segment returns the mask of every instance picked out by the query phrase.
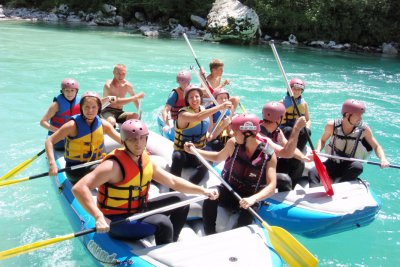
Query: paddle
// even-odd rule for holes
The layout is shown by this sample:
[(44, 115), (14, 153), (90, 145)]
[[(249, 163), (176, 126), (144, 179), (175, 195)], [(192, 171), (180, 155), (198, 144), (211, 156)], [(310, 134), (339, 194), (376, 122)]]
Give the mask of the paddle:
[(208, 88), (208, 93), (210, 96), (211, 97), (214, 92), (214, 90), (210, 84), (209, 83), (204, 73), (205, 72), (202, 72), (203, 69), (200, 64), (194, 51), (186, 34), (187, 33), (183, 33), (183, 36), (187, 43), (193, 55), (198, 66), (203, 77), (202, 81), (202, 84), (206, 83), (205, 87)]
[[(288, 232), (284, 229), (276, 226), (271, 226), (266, 222), (250, 207), (248, 209), (253, 216), (257, 219), (268, 232), (273, 246), (279, 254), (286, 262), (290, 266), (317, 266), (318, 260), (297, 240)], [(221, 182), (239, 201), (242, 199), (240, 195), (235, 192), (232, 188), (216, 171), (199, 153), (193, 146), (190, 146), (191, 151)]]
[[(39, 174), (25, 177), (17, 179), (6, 181), (0, 182), (0, 188), (3, 187), (22, 182), (39, 178), (47, 176), (49, 176), (49, 172), (46, 172)], [(101, 162), (101, 160), (95, 160), (97, 161), (93, 161), (77, 165), (63, 168), (64, 169), (59, 169), (57, 173), (78, 169), (90, 166)]]
[(139, 99), (138, 101), (139, 105), (138, 103), (138, 108), (137, 108), (139, 116), (139, 120), (141, 120), (142, 114), (141, 104), (141, 100)]
[[(92, 228), (77, 232), (58, 237), (53, 238), (39, 241), (21, 246), (0, 252), (0, 260), (2, 260), (33, 251), (37, 250), (44, 247), (67, 240), (84, 235), (95, 232), (96, 228)], [(136, 214), (127, 218), (113, 222), (110, 225), (111, 227), (118, 224), (131, 221), (140, 219), (154, 214), (161, 213), (197, 202), (198, 202), (207, 198), (206, 196), (198, 196), (186, 200), (163, 207), (149, 211), (144, 213)]]
[[(324, 157), (336, 159), (349, 161), (365, 163), (373, 165), (379, 166), (382, 165), (378, 162), (376, 162), (365, 160), (354, 158), (350, 158), (333, 155), (331, 155), (323, 153), (318, 153), (319, 155)], [(395, 165), (391, 164), (387, 166), (391, 168), (395, 168), (400, 169), (400, 165)]]
[(0, 176), (0, 181), (8, 179), (14, 176), (19, 173), (25, 169), (36, 159), (45, 152), (45, 149), (44, 149), (38, 153), (33, 157), (30, 159), (26, 160), (11, 170), (1, 177)]
[[(314, 162), (319, 176), (322, 183), (328, 196), (332, 196), (334, 194), (333, 189), (331, 184), (331, 180), (328, 173), (327, 172), (325, 167), (318, 156), (316, 152), (313, 144), (309, 135), (307, 131), (305, 131), (307, 139), (309, 143), (312, 150)], [(273, 53), (278, 64), (280, 70), (284, 79), (288, 94), (289, 94), (292, 100), (292, 102), (297, 113), (297, 114), (301, 114), (299, 110), (289, 83), (286, 74), (284, 70), (280, 59), (277, 51), (273, 42), (274, 41), (270, 41), (270, 45), (272, 49)]]

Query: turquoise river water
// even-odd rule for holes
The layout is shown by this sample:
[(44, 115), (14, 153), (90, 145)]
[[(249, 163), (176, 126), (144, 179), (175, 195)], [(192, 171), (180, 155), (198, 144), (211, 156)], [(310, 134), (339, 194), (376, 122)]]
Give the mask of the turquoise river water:
[[(85, 28), (17, 22), (0, 22), (0, 120), (2, 128), (0, 132), (0, 175), (42, 150), (46, 131), (39, 126), (39, 121), (58, 92), (61, 80), (65, 77), (75, 77), (80, 84), (80, 93), (91, 89), (101, 93), (105, 80), (112, 78), (112, 67), (119, 62), (128, 66), (127, 79), (133, 83), (136, 92), (143, 91), (146, 96), (143, 102), (144, 120), (153, 130), (157, 130), (155, 117), (165, 102), (170, 90), (176, 86), (175, 75), (179, 70), (196, 64), (184, 39), (148, 39), (121, 29)], [(377, 139), (383, 147), (389, 160), (394, 164), (400, 164), (400, 58), (296, 48), (277, 47), (289, 78), (296, 76), (306, 80), (305, 98), (309, 103), (312, 121), (312, 140), (316, 143), (327, 120), (340, 116), (341, 103), (349, 97), (365, 101), (367, 109), (364, 119), (372, 128)], [(362, 177), (370, 183), (372, 188), (384, 203), (375, 221), (366, 227), (316, 239), (310, 239), (295, 235), (297, 239), (318, 257), (322, 266), (399, 266), (400, 238), (400, 176), (399, 169), (382, 169), (372, 165), (366, 165)], [(0, 189), (0, 251), (36, 241), (74, 232), (64, 215), (49, 177), (47, 177)], [(265, 102), (280, 99), (285, 93), (283, 80), (269, 46), (232, 46), (191, 40), (200, 62), (206, 67), (211, 58), (219, 58), (225, 62), (224, 78), (230, 78), (234, 95), (239, 95), (248, 111), (261, 115), (261, 107)], [(93, 266), (94, 262), (78, 239), (73, 239), (0, 262), (0, 266)], [(27, 176), (47, 171), (46, 157), (42, 156), (19, 176)], [(133, 105), (128, 105), (127, 109), (134, 110)], [(370, 160), (378, 160), (374, 154)]]

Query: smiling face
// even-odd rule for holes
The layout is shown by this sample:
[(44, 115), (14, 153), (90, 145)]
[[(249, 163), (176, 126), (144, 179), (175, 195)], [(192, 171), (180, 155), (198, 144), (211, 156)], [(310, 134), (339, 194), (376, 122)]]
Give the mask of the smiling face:
[(227, 101), (229, 100), (229, 98), (228, 94), (224, 93), (220, 94), (219, 94), (216, 99), (218, 103), (218, 104), (222, 104)]
[(300, 97), (302, 93), (302, 89), (294, 86), (294, 87), (291, 88), (294, 96), (294, 98), (296, 98)]
[(92, 120), (95, 118), (98, 113), (100, 106), (99, 108), (98, 99), (97, 101), (96, 97), (85, 97), (81, 108), (82, 108), (83, 115), (86, 119), (91, 120)]
[(191, 90), (188, 95), (187, 99), (190, 107), (195, 110), (198, 109), (201, 104), (201, 98), (200, 94), (198, 90)]

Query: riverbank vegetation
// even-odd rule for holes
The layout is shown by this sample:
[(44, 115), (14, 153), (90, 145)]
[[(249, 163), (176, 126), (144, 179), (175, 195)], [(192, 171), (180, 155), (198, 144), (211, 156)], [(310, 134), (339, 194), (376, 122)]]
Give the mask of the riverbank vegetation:
[[(383, 42), (400, 42), (400, 19), (400, 2), (396, 0), (242, 0), (244, 4), (256, 10), (260, 20), (262, 32), (276, 38), (286, 39), (292, 32), (300, 42), (308, 40), (334, 40), (341, 43), (355, 43), (363, 45), (379, 45)], [(213, 4), (214, 0), (191, 1), (187, 0), (175, 0), (171, 1), (159, 0), (95, 0), (91, 1), (69, 0), (6, 0), (4, 4), (15, 7), (34, 7), (44, 10), (49, 11), (62, 4), (67, 4), (72, 10), (97, 11), (105, 4), (110, 4), (117, 7), (117, 13), (123, 17), (126, 22), (135, 20), (135, 12), (141, 12), (145, 15), (147, 20), (166, 24), (170, 18), (178, 19), (181, 24), (190, 25), (190, 14), (206, 17)]]

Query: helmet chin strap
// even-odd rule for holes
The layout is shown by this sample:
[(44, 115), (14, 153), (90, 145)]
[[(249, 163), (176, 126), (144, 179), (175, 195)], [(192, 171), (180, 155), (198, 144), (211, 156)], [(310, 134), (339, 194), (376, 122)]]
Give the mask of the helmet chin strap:
[(358, 126), (361, 124), (361, 120), (355, 124), (351, 123), (351, 121), (350, 121), (353, 114), (350, 114), (348, 118), (347, 119), (350, 125), (357, 127)]

